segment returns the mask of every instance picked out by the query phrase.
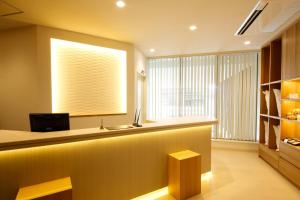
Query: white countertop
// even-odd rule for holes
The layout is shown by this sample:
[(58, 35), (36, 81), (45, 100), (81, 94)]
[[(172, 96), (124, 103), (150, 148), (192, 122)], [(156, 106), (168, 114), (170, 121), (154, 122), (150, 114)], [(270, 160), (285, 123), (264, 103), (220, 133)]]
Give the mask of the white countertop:
[(156, 131), (172, 129), (189, 127), (209, 125), (216, 124), (218, 119), (201, 117), (194, 118), (181, 118), (166, 120), (160, 122), (150, 123), (143, 124), (143, 127), (136, 127), (128, 129), (120, 130), (102, 130), (98, 128), (92, 128), (71, 130), (67, 131), (47, 132), (43, 133), (35, 132), (22, 131), (6, 130), (0, 130), (0, 151), (7, 150), (38, 146), (42, 146), (50, 144), (68, 143), (71, 142), (89, 140), (96, 139), (119, 136), (124, 136), (134, 134), (140, 134), (152, 131)]

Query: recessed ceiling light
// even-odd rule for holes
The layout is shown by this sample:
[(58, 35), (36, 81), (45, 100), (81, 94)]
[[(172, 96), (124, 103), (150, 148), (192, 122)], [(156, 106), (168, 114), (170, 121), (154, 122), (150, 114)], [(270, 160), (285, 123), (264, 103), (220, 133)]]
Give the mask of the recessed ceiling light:
[(119, 0), (116, 2), (116, 6), (120, 8), (122, 8), (126, 6), (125, 2), (121, 0)]
[(251, 41), (245, 41), (244, 44), (246, 45), (250, 45), (251, 43)]
[(192, 25), (188, 28), (192, 31), (193, 31), (197, 30), (197, 26), (196, 25)]
[(154, 51), (155, 53), (155, 49), (151, 48), (149, 51), (153, 53)]

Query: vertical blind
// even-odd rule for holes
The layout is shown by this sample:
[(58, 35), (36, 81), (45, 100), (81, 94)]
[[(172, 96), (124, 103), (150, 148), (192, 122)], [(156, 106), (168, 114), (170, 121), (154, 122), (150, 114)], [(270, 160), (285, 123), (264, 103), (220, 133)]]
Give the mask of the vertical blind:
[(156, 120), (179, 116), (180, 114), (179, 107), (180, 109), (180, 83), (181, 79), (180, 74), (180, 58), (164, 58), (162, 59), (149, 59), (147, 70), (148, 77), (147, 82), (147, 93), (148, 91), (147, 100), (147, 119), (152, 120)]
[(148, 59), (147, 72), (147, 120), (158, 120), (172, 117), (187, 116), (208, 116), (218, 118), (219, 124), (213, 132), (212, 137), (214, 138), (256, 141), (256, 114), (257, 82), (258, 52), (236, 54), (180, 57), (168, 58), (154, 58)]
[(216, 93), (215, 89), (216, 81), (216, 56), (195, 56), (191, 57), (183, 57), (181, 60), (181, 78), (182, 76), (181, 89), (182, 93), (181, 97), (182, 101), (181, 106), (181, 116), (208, 116), (215, 117), (215, 105)]
[(158, 120), (172, 117), (187, 116), (215, 116), (215, 107), (216, 93), (215, 89), (216, 77), (216, 56), (210, 56), (197, 56), (177, 58), (148, 59), (148, 79), (147, 86), (148, 96), (147, 113), (147, 119), (152, 120)]
[(258, 53), (251, 53), (246, 53), (230, 55), (220, 55), (218, 58), (218, 78), (217, 115), (219, 122), (217, 130), (212, 137), (218, 138), (241, 140), (247, 140), (256, 141), (256, 127), (257, 89), (257, 73)]

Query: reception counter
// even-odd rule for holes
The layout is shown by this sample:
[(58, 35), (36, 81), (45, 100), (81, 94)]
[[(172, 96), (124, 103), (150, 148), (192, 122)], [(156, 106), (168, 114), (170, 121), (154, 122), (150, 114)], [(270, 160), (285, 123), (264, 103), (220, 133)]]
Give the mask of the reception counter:
[(71, 177), (73, 188), (73, 199), (116, 199), (120, 200), (133, 198), (166, 186), (167, 182), (167, 154), (187, 149), (200, 153), (202, 157), (202, 172), (210, 172), (211, 152), (211, 131), (212, 125), (217, 123), (217, 119), (203, 118), (182, 118), (168, 121), (145, 124), (141, 127), (121, 130), (111, 130), (95, 128), (45, 133), (36, 133), (21, 131), (0, 130), (0, 199), (14, 199), (18, 188), (64, 177)]

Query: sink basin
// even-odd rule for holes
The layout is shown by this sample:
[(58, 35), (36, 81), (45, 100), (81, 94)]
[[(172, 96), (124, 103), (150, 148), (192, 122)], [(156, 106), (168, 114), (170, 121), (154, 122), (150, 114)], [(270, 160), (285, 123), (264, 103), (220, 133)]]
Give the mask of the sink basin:
[(105, 127), (105, 129), (110, 130), (124, 130), (133, 128), (133, 126), (129, 125), (119, 125), (119, 126)]

